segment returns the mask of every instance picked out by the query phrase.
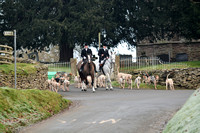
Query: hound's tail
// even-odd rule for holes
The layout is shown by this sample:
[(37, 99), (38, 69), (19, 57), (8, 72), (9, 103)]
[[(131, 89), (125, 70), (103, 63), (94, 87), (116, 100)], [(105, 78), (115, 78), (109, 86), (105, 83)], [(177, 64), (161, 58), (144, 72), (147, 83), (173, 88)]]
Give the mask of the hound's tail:
[(170, 74), (171, 73), (168, 74), (166, 79), (168, 79), (168, 77)]

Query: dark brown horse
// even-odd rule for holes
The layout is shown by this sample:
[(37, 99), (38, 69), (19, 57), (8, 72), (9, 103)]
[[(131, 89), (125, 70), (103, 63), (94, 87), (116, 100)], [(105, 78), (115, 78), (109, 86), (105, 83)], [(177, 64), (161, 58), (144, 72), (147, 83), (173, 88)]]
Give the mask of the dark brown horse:
[(92, 62), (91, 57), (92, 56), (88, 55), (88, 59), (86, 63), (85, 63), (82, 71), (80, 71), (81, 65), (82, 65), (82, 61), (80, 61), (77, 65), (77, 69), (79, 73), (81, 79), (82, 85), (82, 91), (86, 91), (86, 89), (84, 89), (84, 82), (87, 86), (88, 84), (88, 82), (87, 77), (90, 76), (91, 76), (92, 81), (91, 83), (93, 92), (95, 92), (94, 83), (95, 68), (95, 64)]

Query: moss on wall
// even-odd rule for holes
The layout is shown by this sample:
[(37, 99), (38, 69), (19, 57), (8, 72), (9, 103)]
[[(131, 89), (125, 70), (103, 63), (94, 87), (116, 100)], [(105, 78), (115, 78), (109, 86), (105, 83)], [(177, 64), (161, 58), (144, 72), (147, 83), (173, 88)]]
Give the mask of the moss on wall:
[[(48, 78), (48, 68), (46, 65), (42, 65), (37, 63), (33, 64), (23, 63), (17, 63), (17, 88), (20, 89), (26, 89), (33, 88), (42, 89), (46, 89), (46, 81)], [(9, 64), (11, 65), (5, 64), (1, 65), (0, 66), (0, 86), (6, 86), (14, 88), (14, 64)]]

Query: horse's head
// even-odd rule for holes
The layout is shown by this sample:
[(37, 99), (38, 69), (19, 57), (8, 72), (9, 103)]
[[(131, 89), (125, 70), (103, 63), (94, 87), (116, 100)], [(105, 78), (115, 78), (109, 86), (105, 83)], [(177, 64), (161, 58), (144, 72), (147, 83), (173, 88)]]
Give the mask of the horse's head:
[(113, 64), (115, 61), (115, 53), (112, 53), (110, 57), (110, 60)]
[(88, 57), (88, 63), (91, 63), (91, 55), (87, 55)]

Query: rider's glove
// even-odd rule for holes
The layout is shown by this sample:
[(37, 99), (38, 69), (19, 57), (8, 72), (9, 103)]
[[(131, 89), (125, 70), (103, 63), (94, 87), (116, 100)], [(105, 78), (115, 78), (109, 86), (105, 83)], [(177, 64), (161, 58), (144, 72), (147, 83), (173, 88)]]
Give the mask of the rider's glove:
[(84, 59), (86, 59), (85, 55), (83, 58)]

